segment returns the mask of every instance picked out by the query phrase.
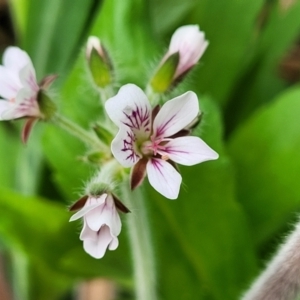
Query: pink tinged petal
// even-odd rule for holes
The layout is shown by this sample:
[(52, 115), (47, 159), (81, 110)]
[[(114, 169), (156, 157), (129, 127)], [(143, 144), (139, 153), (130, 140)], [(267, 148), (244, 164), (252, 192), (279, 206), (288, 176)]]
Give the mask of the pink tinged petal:
[(78, 219), (84, 216), (89, 212), (94, 209), (103, 204), (107, 196), (107, 194), (104, 194), (102, 195), (96, 199), (94, 198), (90, 198), (86, 201), (85, 206), (71, 217), (69, 221), (71, 221), (70, 222)]
[(6, 120), (15, 119), (23, 117), (35, 117), (39, 118), (41, 115), (38, 105), (38, 104), (35, 98), (36, 96), (34, 92), (25, 88), (23, 88), (19, 90), (14, 102), (12, 102), (14, 105), (13, 109), (7, 111), (2, 113), (2, 118)]
[(191, 136), (186, 137), (182, 137), (176, 138), (170, 141), (165, 145), (165, 149), (162, 151), (158, 151), (159, 154), (166, 156), (171, 160), (175, 162), (180, 164), (189, 166), (197, 164), (205, 161), (217, 159), (219, 157), (217, 153), (208, 146), (204, 141), (197, 137)]
[(108, 226), (104, 226), (98, 231), (93, 231), (88, 227), (86, 223), (85, 224), (80, 236), (81, 241), (82, 239), (83, 241), (83, 245), (84, 249), (87, 253), (93, 257), (98, 259), (103, 257), (108, 247), (111, 251), (116, 249), (118, 245), (118, 241), (117, 237), (112, 236), (110, 232), (110, 230)]
[(149, 137), (150, 133), (151, 119), (151, 107), (149, 102), (144, 92), (137, 86), (133, 84), (129, 84), (122, 86), (117, 95), (107, 100), (105, 107), (106, 111), (110, 118), (116, 125), (120, 127), (124, 125), (137, 135), (143, 137)]
[(14, 119), (14, 117), (10, 118), (4, 117), (7, 115), (13, 115), (14, 109), (15, 111), (16, 106), (15, 104), (9, 101), (5, 100), (0, 100), (0, 120), (7, 120)]
[(17, 47), (8, 47), (5, 51), (3, 55), (3, 65), (7, 68), (17, 73), (25, 66), (32, 63), (30, 58), (26, 52)]
[(140, 155), (136, 152), (135, 148), (135, 144), (136, 138), (132, 131), (128, 128), (123, 126), (122, 128), (121, 126), (118, 133), (112, 142), (111, 146), (111, 150), (113, 155), (120, 164), (125, 167), (130, 167), (134, 165), (140, 158)]
[(16, 96), (20, 88), (22, 87), (19, 78), (19, 74), (15, 73), (0, 65), (0, 96), (8, 100), (13, 100)]
[(205, 39), (204, 33), (200, 31), (198, 25), (187, 25), (181, 27), (176, 30), (171, 39), (168, 54), (170, 55), (176, 52), (179, 52), (180, 56), (179, 64), (176, 71), (175, 78), (179, 76), (186, 71), (196, 64), (203, 54), (207, 47), (208, 43)]
[(178, 132), (189, 124), (197, 117), (200, 112), (197, 95), (193, 92), (189, 91), (184, 94), (166, 102), (162, 107), (158, 113), (155, 119), (153, 124), (153, 128), (154, 136), (158, 138), (168, 137)]
[(104, 202), (100, 205), (91, 210), (85, 214), (85, 219), (89, 227), (94, 231), (98, 231), (101, 227), (101, 226), (105, 224), (109, 226), (110, 226), (113, 221), (114, 213), (116, 209), (113, 200), (110, 196), (107, 196)]
[(177, 171), (171, 164), (161, 159), (151, 159), (147, 164), (147, 171), (148, 179), (153, 188), (167, 198), (172, 199), (177, 199), (182, 179), (181, 175)]
[(20, 80), (23, 86), (34, 93), (37, 93), (39, 89), (36, 78), (35, 71), (32, 64), (28, 64), (21, 69), (19, 73)]

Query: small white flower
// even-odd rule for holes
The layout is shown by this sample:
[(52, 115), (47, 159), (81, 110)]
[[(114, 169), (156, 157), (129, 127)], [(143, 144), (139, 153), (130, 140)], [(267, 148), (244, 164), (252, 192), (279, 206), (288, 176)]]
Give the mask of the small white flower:
[(83, 228), (80, 235), (80, 239), (83, 240), (83, 246), (85, 251), (92, 256), (99, 259), (103, 257), (107, 249), (114, 250), (118, 247), (119, 242), (117, 237), (120, 233), (121, 229), (121, 221), (118, 213), (116, 207), (113, 196), (109, 194), (104, 193), (99, 196), (90, 196), (82, 200), (86, 201), (83, 207), (71, 217), (70, 221), (73, 221), (83, 217)]
[(0, 96), (5, 100), (0, 100), (0, 120), (7, 120), (16, 119), (24, 117), (30, 117), (39, 118), (41, 114), (37, 100), (37, 94), (39, 90), (39, 87), (36, 80), (36, 76), (34, 68), (28, 54), (17, 47), (8, 47), (3, 55), (3, 66), (0, 66)]
[(117, 95), (107, 101), (105, 107), (108, 114), (111, 119), (119, 128), (119, 132), (112, 142), (111, 149), (114, 156), (124, 167), (133, 167), (132, 173), (131, 184), (133, 189), (142, 182), (146, 171), (151, 185), (161, 194), (170, 199), (177, 199), (182, 179), (178, 171), (174, 168), (174, 164), (177, 163), (190, 166), (196, 164), (209, 160), (218, 159), (218, 154), (199, 138), (191, 136), (185, 136), (188, 131), (184, 129), (194, 121), (200, 113), (198, 101), (196, 94), (192, 92), (188, 92), (165, 103), (159, 111), (155, 109), (151, 112), (151, 106), (144, 92), (138, 87), (132, 84), (127, 84), (120, 89)]
[(178, 28), (173, 34), (170, 42), (169, 49), (163, 60), (164, 61), (171, 55), (175, 53), (179, 52), (179, 62), (175, 73), (174, 78), (175, 79), (179, 77), (191, 69), (199, 60), (208, 46), (208, 42), (205, 38), (204, 32), (200, 31), (198, 25), (186, 25)]

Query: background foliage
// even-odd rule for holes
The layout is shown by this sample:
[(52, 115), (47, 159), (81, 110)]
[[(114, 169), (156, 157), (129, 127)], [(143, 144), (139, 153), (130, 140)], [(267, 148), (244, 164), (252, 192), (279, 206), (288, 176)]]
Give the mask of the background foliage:
[[(17, 44), (30, 53), (40, 79), (48, 73), (60, 74), (52, 92), (61, 111), (87, 129), (102, 111), (98, 106), (98, 96), (88, 78), (83, 48), (88, 36), (92, 34), (101, 38), (115, 61), (119, 84), (131, 82), (143, 87), (166, 49), (171, 35), (178, 26), (186, 24), (199, 24), (210, 44), (198, 67), (178, 90), (191, 89), (198, 93), (204, 117), (196, 133), (220, 154), (220, 159), (190, 168), (181, 167), (185, 185), (177, 201), (168, 201), (146, 185), (147, 203), (152, 230), (158, 277), (157, 288), (160, 299), (184, 299), (227, 300), (238, 299), (273, 252), (282, 234), (294, 220), (300, 208), (300, 193), (298, 181), (300, 170), (299, 150), (300, 146), (299, 116), (300, 112), (300, 59), (295, 59), (292, 53), (299, 53), (300, 5), (299, 0), (233, 0), (229, 1), (207, 0), (122, 0), (84, 0), (11, 0), (10, 7)], [(84, 253), (78, 237), (78, 226), (67, 222), (70, 216), (66, 208), (79, 194), (84, 182), (93, 174), (93, 168), (80, 159), (86, 148), (74, 138), (51, 125), (38, 124), (25, 148), (19, 140), (17, 123), (1, 123), (0, 130), (0, 248), (7, 260), (6, 265), (17, 299), (70, 299), (72, 287), (80, 280), (100, 276), (112, 279), (131, 297), (132, 283), (131, 260), (124, 228), (120, 238), (120, 247), (100, 260), (93, 259)]]

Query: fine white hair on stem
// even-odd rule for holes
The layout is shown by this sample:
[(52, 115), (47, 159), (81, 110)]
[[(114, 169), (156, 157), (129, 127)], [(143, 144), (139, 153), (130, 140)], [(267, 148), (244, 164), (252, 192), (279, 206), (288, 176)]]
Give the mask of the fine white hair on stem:
[(295, 300), (300, 294), (300, 222), (298, 222), (293, 231), (286, 239), (279, 249), (278, 251), (266, 268), (241, 299), (244, 300)]

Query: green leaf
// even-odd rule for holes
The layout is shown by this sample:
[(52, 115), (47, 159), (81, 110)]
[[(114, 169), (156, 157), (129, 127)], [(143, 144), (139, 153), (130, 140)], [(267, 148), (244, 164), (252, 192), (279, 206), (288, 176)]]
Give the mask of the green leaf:
[[(79, 224), (75, 222), (69, 223), (70, 212), (68, 213), (65, 206), (39, 198), (31, 197), (26, 197), (10, 191), (1, 189), (0, 198), (0, 210), (5, 213), (1, 214), (0, 231), (0, 236), (6, 245), (25, 254), (33, 263), (39, 266), (35, 271), (42, 273), (44, 269), (53, 274), (59, 274), (60, 278), (65, 277), (71, 282), (83, 276), (87, 277), (104, 276), (112, 278), (121, 282), (128, 282), (130, 277), (130, 271), (127, 249), (126, 241), (121, 240), (121, 244), (117, 251), (107, 251), (105, 258), (98, 260), (92, 258), (84, 252), (81, 241), (79, 240), (77, 228)], [(41, 284), (47, 284), (47, 282), (41, 282)]]
[(300, 129), (299, 125), (300, 103), (300, 88), (296, 87), (284, 93), (277, 98), (275, 102), (259, 110), (248, 120), (238, 127), (232, 136), (229, 143), (229, 150), (236, 167), (238, 186), (238, 195), (239, 199), (246, 211), (250, 222), (256, 244), (262, 244), (269, 240), (275, 232), (276, 232), (290, 220), (294, 213), (300, 209), (300, 199), (299, 182), (300, 162), (298, 158), (298, 154), (300, 145)]
[[(187, 167), (180, 167), (184, 182), (179, 198), (173, 202), (162, 197), (149, 186), (149, 202), (155, 233), (155, 242), (158, 260), (159, 288), (162, 294), (161, 299), (196, 299), (213, 299), (236, 299), (247, 285), (256, 268), (256, 261), (246, 217), (241, 206), (235, 200), (235, 186), (231, 164), (224, 151), (221, 138), (222, 133), (219, 113), (217, 108), (210, 99), (204, 98), (200, 102), (204, 114), (200, 131), (194, 133), (200, 136), (215, 150), (221, 155), (217, 161), (206, 162), (197, 166)], [(178, 281), (182, 284), (173, 284)]]
[(228, 122), (233, 123), (230, 127), (234, 127), (236, 123), (242, 122), (246, 118), (257, 108), (262, 105), (271, 101), (276, 95), (287, 87), (287, 83), (280, 76), (280, 63), (287, 52), (297, 40), (300, 28), (300, 5), (299, 1), (290, 2), (290, 6), (286, 1), (275, 1), (270, 5), (266, 6), (264, 12), (265, 17), (264, 24), (257, 31), (252, 50), (252, 57), (248, 62), (241, 76), (241, 80), (234, 91), (231, 100), (230, 112), (233, 114), (229, 115)]
[(66, 68), (73, 57), (75, 51), (79, 51), (78, 44), (80, 41), (80, 37), (89, 21), (90, 10), (93, 4), (92, 0), (83, 1), (79, 0), (67, 0), (63, 1), (57, 0), (46, 1), (32, 0), (29, 2), (27, 24), (24, 35), (23, 46), (29, 53), (32, 59), (39, 79), (51, 72), (57, 73), (62, 72), (66, 73)]

